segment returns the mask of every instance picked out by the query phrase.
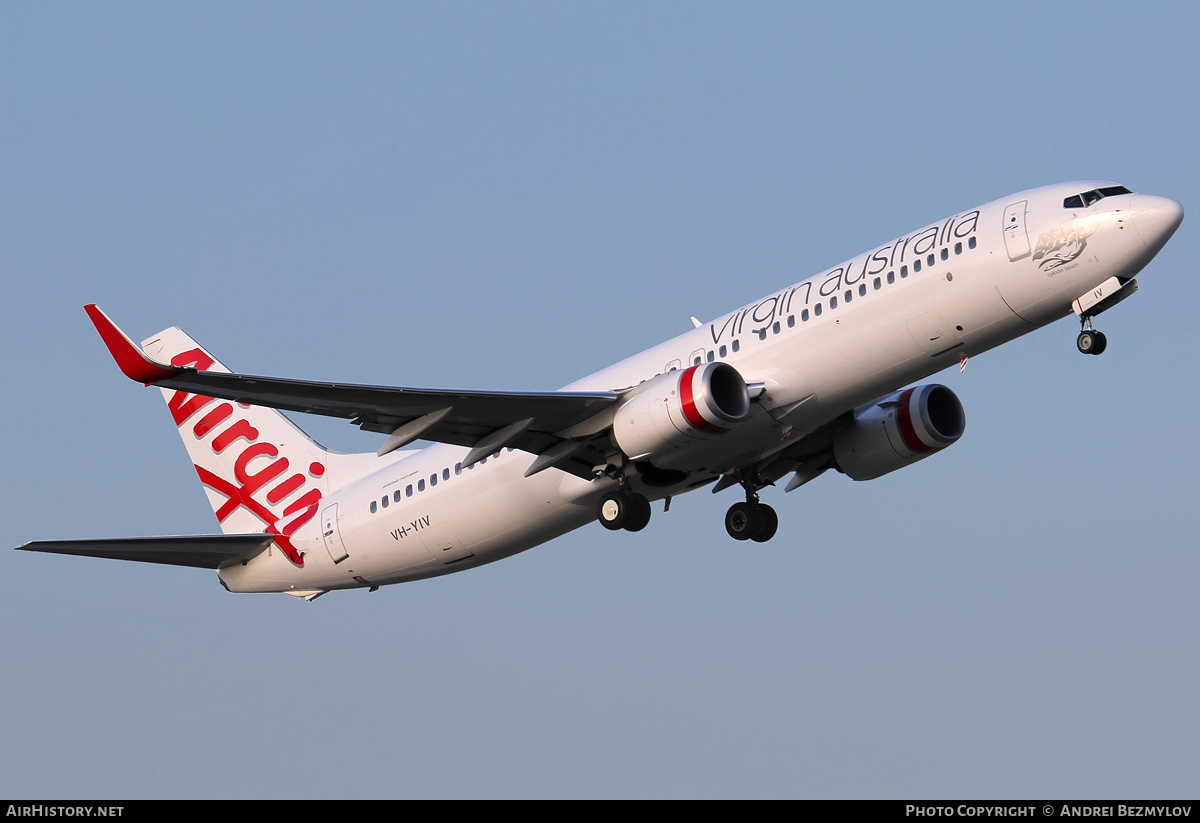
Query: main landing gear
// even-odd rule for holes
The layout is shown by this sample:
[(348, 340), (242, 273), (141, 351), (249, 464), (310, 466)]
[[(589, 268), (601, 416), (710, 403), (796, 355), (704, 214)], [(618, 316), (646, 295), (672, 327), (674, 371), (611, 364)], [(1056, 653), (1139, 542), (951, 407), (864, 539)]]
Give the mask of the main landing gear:
[(1077, 347), (1080, 352), (1086, 354), (1099, 355), (1106, 349), (1107, 343), (1105, 335), (1101, 332), (1092, 329), (1091, 316), (1080, 317), (1082, 329), (1077, 339)]
[[(725, 525), (728, 535), (739, 541), (749, 540), (761, 543), (768, 541), (775, 536), (779, 523), (778, 516), (773, 508), (760, 502), (756, 489), (763, 484), (748, 478), (740, 481), (746, 492), (746, 500), (730, 507), (726, 514)], [(623, 481), (621, 487), (608, 492), (601, 497), (597, 509), (597, 518), (605, 528), (613, 531), (624, 530), (634, 532), (640, 531), (647, 526), (651, 518), (651, 504), (645, 496), (630, 490)]]
[(605, 528), (616, 531), (622, 529), (633, 532), (640, 531), (648, 525), (651, 517), (651, 505), (647, 498), (639, 493), (619, 489), (605, 494), (600, 501), (598, 509), (598, 519)]
[(775, 534), (778, 528), (778, 516), (773, 508), (760, 502), (756, 489), (758, 484), (744, 476), (741, 483), (746, 493), (746, 501), (737, 503), (730, 507), (726, 514), (725, 525), (728, 535), (739, 541), (750, 540), (761, 543), (770, 540)]
[(761, 543), (770, 540), (776, 533), (778, 526), (778, 515), (772, 507), (754, 500), (734, 504), (726, 513), (725, 524), (728, 534), (736, 540), (750, 540)]

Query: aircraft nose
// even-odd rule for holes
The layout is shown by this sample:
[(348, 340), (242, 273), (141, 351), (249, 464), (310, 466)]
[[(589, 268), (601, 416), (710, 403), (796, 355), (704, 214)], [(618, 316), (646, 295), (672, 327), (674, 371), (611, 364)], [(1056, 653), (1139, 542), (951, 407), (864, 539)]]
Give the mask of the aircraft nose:
[(1139, 237), (1152, 253), (1158, 252), (1181, 224), (1184, 214), (1182, 205), (1171, 198), (1139, 194), (1134, 197), (1133, 206), (1133, 221)]

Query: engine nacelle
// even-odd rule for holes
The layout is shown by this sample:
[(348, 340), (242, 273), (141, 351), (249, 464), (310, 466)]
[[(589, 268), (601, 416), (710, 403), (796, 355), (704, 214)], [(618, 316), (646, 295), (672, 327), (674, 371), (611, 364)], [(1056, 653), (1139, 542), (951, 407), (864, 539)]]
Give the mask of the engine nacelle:
[(856, 481), (873, 479), (918, 461), (956, 442), (965, 431), (965, 415), (961, 402), (950, 389), (937, 383), (907, 389), (884, 398), (835, 434), (833, 446), (834, 462), (838, 469)]
[(734, 367), (725, 363), (706, 363), (661, 375), (624, 404), (616, 413), (613, 424), (613, 436), (624, 454), (634, 460), (647, 460), (661, 468), (690, 468), (686, 452), (693, 447), (716, 439), (750, 416), (750, 400), (746, 382)]

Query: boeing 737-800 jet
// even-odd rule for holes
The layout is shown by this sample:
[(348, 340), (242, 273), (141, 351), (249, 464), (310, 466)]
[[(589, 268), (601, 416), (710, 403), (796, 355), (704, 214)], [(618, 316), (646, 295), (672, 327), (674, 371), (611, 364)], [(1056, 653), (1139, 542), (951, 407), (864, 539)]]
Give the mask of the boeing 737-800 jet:
[[(221, 535), (30, 542), (21, 549), (213, 568), (228, 591), (283, 592), (309, 600), (334, 589), (370, 588), (455, 572), (508, 557), (596, 520), (609, 529), (641, 530), (651, 518), (651, 502), (715, 483), (714, 491), (740, 485), (745, 495), (726, 512), (726, 530), (736, 540), (766, 541), (774, 535), (779, 519), (758, 493), (789, 475), (789, 492), (831, 468), (862, 481), (909, 465), (958, 441), (966, 420), (959, 399), (944, 385), (908, 385), (1074, 312), (1079, 318), (1078, 350), (1099, 355), (1107, 343), (1091, 319), (1137, 291), (1136, 276), (1173, 235), (1184, 215), (1179, 203), (1103, 181), (1055, 185), (1014, 194), (926, 226), (689, 331), (552, 393), (528, 393), (433, 390), (321, 383), (233, 374), (179, 328), (168, 329), (135, 346), (94, 304), (85, 309), (126, 377), (160, 387), (223, 530)], [(337, 454), (312, 441), (277, 410), (338, 416), (387, 437), (376, 454)], [(402, 450), (417, 439), (435, 443), (419, 451)]]

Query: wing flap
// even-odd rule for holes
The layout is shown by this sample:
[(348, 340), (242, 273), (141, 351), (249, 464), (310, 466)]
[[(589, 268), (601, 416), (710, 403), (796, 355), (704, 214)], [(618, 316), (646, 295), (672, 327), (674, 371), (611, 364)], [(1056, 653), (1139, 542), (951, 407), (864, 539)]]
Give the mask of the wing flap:
[(231, 534), (227, 535), (202, 535), (33, 541), (18, 546), (16, 550), (33, 551), (215, 569), (249, 560), (268, 548), (273, 543), (273, 536), (268, 534)]

